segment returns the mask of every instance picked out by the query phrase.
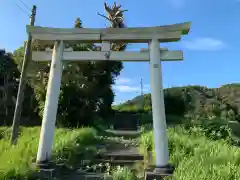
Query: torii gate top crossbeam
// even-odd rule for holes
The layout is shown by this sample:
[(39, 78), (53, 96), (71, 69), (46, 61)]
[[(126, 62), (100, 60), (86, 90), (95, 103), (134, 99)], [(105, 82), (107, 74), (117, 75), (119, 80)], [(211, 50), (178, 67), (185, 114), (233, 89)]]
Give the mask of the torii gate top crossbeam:
[(148, 42), (152, 39), (157, 39), (161, 42), (172, 42), (180, 40), (181, 36), (189, 33), (191, 22), (182, 23), (177, 24), (162, 26), (150, 27), (128, 28), (53, 28), (34, 26), (27, 26), (27, 33), (31, 34), (35, 41), (36, 39), (39, 44), (53, 44), (54, 41), (59, 40), (67, 41), (69, 44), (79, 43), (79, 41), (84, 42), (95, 43), (105, 41), (113, 41), (129, 43), (129, 42), (134, 43), (141, 43)]

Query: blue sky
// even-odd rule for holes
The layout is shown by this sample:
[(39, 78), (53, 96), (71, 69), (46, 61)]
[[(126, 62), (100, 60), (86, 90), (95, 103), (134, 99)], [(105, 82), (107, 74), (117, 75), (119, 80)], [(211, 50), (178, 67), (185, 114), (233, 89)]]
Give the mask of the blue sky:
[[(136, 0), (118, 0), (117, 3), (122, 4), (123, 9), (129, 9), (125, 14), (125, 21), (128, 27), (153, 26), (173, 24), (187, 21), (191, 21), (192, 25), (190, 33), (179, 42), (174, 43), (162, 44), (161, 47), (167, 47), (173, 50), (184, 50), (184, 61), (180, 62), (163, 62), (163, 81), (165, 87), (188, 85), (202, 85), (210, 87), (218, 87), (227, 83), (234, 83), (239, 82), (240, 78), (238, 71), (240, 63), (240, 38), (239, 34), (240, 30), (240, 0)], [(37, 5), (36, 25), (40, 26), (59, 27), (67, 28), (72, 27), (77, 16), (82, 19), (84, 27), (105, 27), (109, 23), (104, 19), (96, 14), (97, 12), (104, 13), (103, 0), (49, 0), (23, 0), (28, 6)], [(0, 48), (5, 48), (9, 51), (12, 51), (21, 45), (26, 38), (26, 32), (25, 25), (29, 23), (29, 18), (15, 5), (17, 4), (23, 9), (25, 9), (20, 0), (0, 0), (0, 20), (1, 24), (0, 33)], [(117, 80), (114, 89), (116, 93), (115, 104), (134, 97), (140, 94), (140, 79), (143, 78), (145, 92), (149, 92), (149, 63), (132, 63), (124, 63), (124, 68), (120, 76)], [(129, 45), (130, 50), (137, 50), (143, 47), (147, 47), (145, 43), (138, 45)], [(109, 0), (108, 3), (112, 4), (114, 2)]]

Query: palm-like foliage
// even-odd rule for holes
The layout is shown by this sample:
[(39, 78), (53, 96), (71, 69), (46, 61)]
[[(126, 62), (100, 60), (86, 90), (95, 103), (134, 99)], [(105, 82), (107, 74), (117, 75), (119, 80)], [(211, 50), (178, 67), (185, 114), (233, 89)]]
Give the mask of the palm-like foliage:
[(108, 15), (106, 16), (99, 13), (97, 14), (105, 18), (110, 21), (112, 29), (113, 28), (124, 28), (125, 26), (123, 22), (124, 22), (123, 12), (128, 11), (126, 10), (120, 10), (121, 6), (122, 5), (117, 5), (115, 1), (112, 7), (108, 6), (106, 2), (104, 3), (105, 11), (106, 11)]
[[(121, 5), (117, 5), (115, 1), (112, 7), (108, 6), (106, 2), (104, 4), (105, 11), (107, 12), (107, 16), (103, 15), (99, 13), (97, 14), (105, 18), (110, 22), (111, 26), (111, 28), (123, 28), (127, 26), (124, 23), (124, 18), (123, 13), (128, 10), (121, 10)], [(127, 47), (126, 44), (113, 43), (111, 46), (111, 49), (114, 51), (124, 51), (126, 48)]]

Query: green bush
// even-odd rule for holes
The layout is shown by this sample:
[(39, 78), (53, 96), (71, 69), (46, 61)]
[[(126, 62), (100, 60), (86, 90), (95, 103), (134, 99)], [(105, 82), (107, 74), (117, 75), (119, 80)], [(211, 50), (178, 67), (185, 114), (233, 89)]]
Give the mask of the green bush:
[(113, 171), (112, 176), (113, 176), (113, 180), (135, 180), (137, 179), (133, 172), (128, 168), (126, 167), (117, 167), (115, 171)]
[(228, 122), (221, 119), (217, 119), (209, 120), (201, 119), (203, 120), (193, 121), (191, 123), (183, 125), (188, 132), (188, 133), (193, 134), (202, 135), (207, 137), (211, 139), (212, 140), (217, 140), (221, 139), (230, 140), (232, 136), (232, 129), (228, 127)]
[[(7, 179), (11, 177), (16, 177), (18, 176), (23, 177), (27, 177), (31, 173), (33, 169), (31, 167), (35, 161), (37, 152), (39, 135), (40, 133), (40, 128), (21, 128), (21, 134), (17, 145), (12, 147), (10, 145), (9, 140), (6, 136), (0, 140), (0, 173), (0, 179)], [(77, 155), (86, 151), (85, 147), (91, 145), (95, 145), (95, 137), (96, 133), (94, 129), (88, 128), (81, 128), (83, 129), (76, 130), (62, 129), (58, 129), (55, 131), (55, 135), (53, 151), (53, 160), (56, 161), (60, 159), (65, 159), (65, 163), (71, 163), (73, 159), (77, 160)]]
[[(177, 127), (173, 128), (168, 129), (169, 144), (170, 160), (176, 167), (174, 175), (177, 180), (207, 179), (215, 180), (219, 180), (240, 179), (240, 151), (237, 147), (229, 145), (225, 140), (218, 140), (214, 141), (210, 140), (206, 137), (196, 133), (190, 134), (187, 130), (182, 127)], [(153, 149), (153, 135), (152, 131), (142, 134), (140, 139), (140, 143), (141, 151), (146, 154), (147, 149)]]

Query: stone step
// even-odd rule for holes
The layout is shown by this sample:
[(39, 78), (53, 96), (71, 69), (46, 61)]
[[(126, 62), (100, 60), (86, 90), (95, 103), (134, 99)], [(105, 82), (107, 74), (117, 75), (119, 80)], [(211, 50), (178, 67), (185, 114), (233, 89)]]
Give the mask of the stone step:
[(144, 160), (144, 156), (139, 154), (120, 155), (114, 154), (99, 154), (96, 158), (96, 159), (100, 159), (113, 160), (129, 160), (134, 161), (138, 160), (139, 161)]
[[(83, 173), (79, 173), (75, 172), (77, 173), (62, 176), (60, 177), (61, 179), (59, 180), (104, 180), (104, 177), (106, 180), (106, 175), (102, 173), (87, 173), (81, 174)], [(107, 178), (108, 180), (112, 180), (112, 177), (111, 176), (107, 176)]]
[(108, 175), (108, 177), (106, 174), (100, 173), (89, 173), (85, 175), (85, 179), (88, 180), (101, 180), (99, 179), (103, 180), (107, 178), (107, 179), (112, 180), (112, 177)]
[(156, 170), (154, 166), (150, 166), (146, 169), (145, 170), (145, 180), (163, 180), (165, 176), (166, 177), (171, 177), (171, 179), (174, 179), (173, 172), (175, 167), (171, 166), (164, 167), (157, 169)]
[(107, 133), (111, 133), (111, 134), (117, 137), (124, 137), (122, 136), (126, 137), (129, 137), (134, 138), (140, 136), (141, 132), (141, 130), (119, 130), (110, 129), (106, 130)]
[(115, 166), (117, 165), (124, 166), (132, 165), (141, 161), (142, 160), (118, 160), (104, 159), (97, 159), (93, 161), (96, 161), (94, 162), (101, 163), (108, 163)]
[(48, 179), (53, 179), (53, 177), (57, 177), (58, 180), (93, 180), (103, 180), (105, 176), (106, 177), (110, 180), (112, 180), (111, 176), (107, 175), (103, 173), (97, 172), (87, 172), (82, 170), (72, 171), (61, 172), (56, 174), (54, 173), (54, 169), (41, 169), (39, 172), (34, 174), (35, 175), (31, 177), (33, 178)]
[(145, 176), (145, 180), (164, 180), (164, 177), (171, 177), (173, 179), (174, 178), (172, 174), (157, 174), (153, 172), (146, 172)]
[(143, 160), (144, 158), (144, 156), (138, 152), (137, 148), (133, 147), (130, 147), (126, 148), (119, 148), (109, 149), (105, 152), (102, 152), (97, 155), (97, 158), (102, 159), (106, 159), (123, 160)]
[[(84, 180), (105, 180), (103, 179), (107, 176), (105, 174), (101, 173), (89, 173), (79, 174), (77, 173), (71, 176), (65, 177), (64, 180), (81, 180), (79, 179)], [(112, 180), (111, 176), (108, 176), (108, 179), (111, 180)]]

